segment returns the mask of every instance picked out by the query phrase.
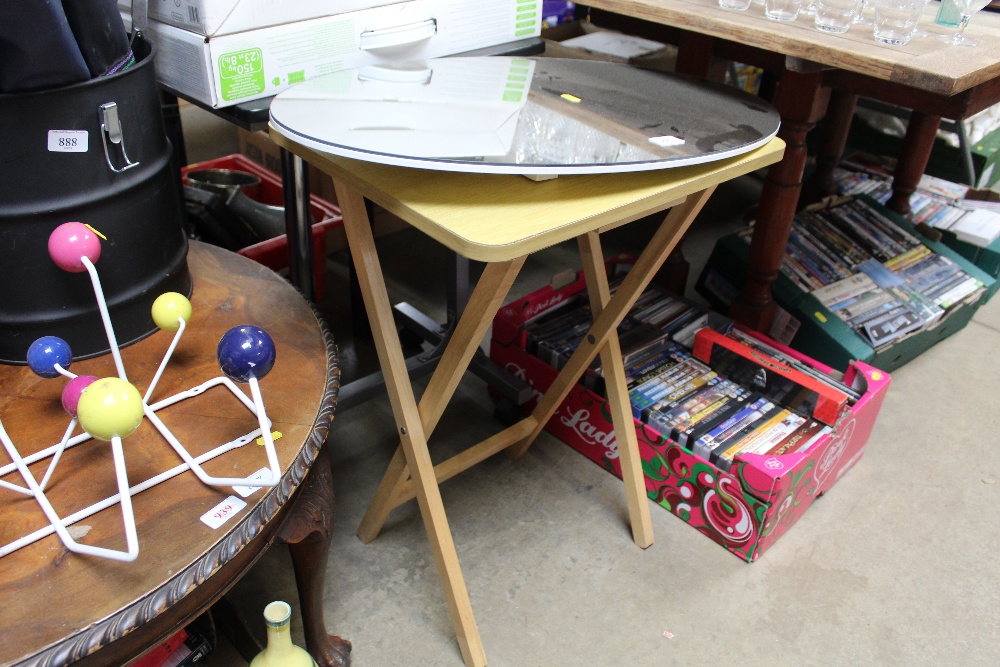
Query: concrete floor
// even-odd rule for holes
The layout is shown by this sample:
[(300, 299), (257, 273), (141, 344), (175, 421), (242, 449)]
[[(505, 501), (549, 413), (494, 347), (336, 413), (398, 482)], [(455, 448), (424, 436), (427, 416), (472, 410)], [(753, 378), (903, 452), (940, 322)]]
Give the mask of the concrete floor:
[[(442, 494), (488, 659), (496, 667), (648, 666), (738, 663), (752, 665), (1000, 665), (1000, 572), (995, 555), (1000, 527), (992, 509), (1000, 504), (1000, 456), (996, 377), (1000, 377), (1000, 301), (985, 305), (963, 330), (897, 370), (864, 458), (756, 563), (744, 563), (655, 504), (651, 508), (656, 544), (642, 551), (630, 540), (622, 482), (546, 433), (520, 461), (497, 456), (442, 485)], [(396, 444), (389, 402), (383, 397), (337, 414), (328, 443), (334, 462), (337, 508), (325, 595), (327, 629), (352, 641), (354, 667), (462, 665), (442, 592), (415, 502), (396, 509), (378, 539), (364, 546), (354, 533)], [(379, 241), (393, 299), (411, 302), (435, 317), (443, 317), (439, 250), (409, 230)], [(484, 382), (466, 377), (430, 444), (436, 461), (498, 430)], [(717, 192), (684, 243), (694, 281), (716, 237), (735, 228), (760, 183), (750, 176)], [(281, 598), (294, 604), (293, 638), (302, 641), (287, 549), (273, 548), (228, 597), (255, 624), (266, 602)], [(344, 302), (343, 257), (331, 257), (327, 297), (322, 307), (340, 344), (345, 381), (371, 364), (371, 353), (351, 340)], [(532, 258), (511, 296), (531, 291), (572, 260), (574, 248), (561, 247)], [(247, 663), (223, 642), (202, 664), (212, 667), (241, 667)], [(641, 246), (642, 224), (630, 234), (609, 239), (606, 250)], [(190, 145), (189, 123), (215, 123), (200, 117), (184, 120)]]

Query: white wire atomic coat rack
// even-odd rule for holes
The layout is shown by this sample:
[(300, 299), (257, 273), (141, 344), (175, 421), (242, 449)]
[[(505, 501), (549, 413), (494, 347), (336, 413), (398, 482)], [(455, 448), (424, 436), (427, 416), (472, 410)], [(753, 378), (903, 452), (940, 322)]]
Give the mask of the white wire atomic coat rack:
[[(102, 253), (99, 234), (87, 224), (69, 221), (56, 228), (48, 238), (49, 257), (63, 270), (89, 275), (118, 376), (102, 378), (71, 373), (72, 351), (64, 339), (45, 335), (30, 344), (26, 361), (31, 371), (44, 378), (66, 380), (60, 399), (70, 421), (60, 442), (23, 458), (0, 418), (0, 438), (12, 462), (0, 468), (0, 478), (18, 471), (25, 486), (0, 479), (0, 489), (34, 498), (49, 524), (0, 547), (0, 558), (55, 533), (67, 550), (79, 554), (127, 562), (138, 558), (139, 544), (131, 497), (190, 470), (205, 486), (273, 487), (279, 483), (281, 472), (259, 382), (272, 369), (276, 354), (273, 341), (263, 329), (246, 323), (229, 329), (219, 341), (217, 356), (222, 375), (154, 403), (148, 403), (192, 316), (192, 305), (185, 295), (170, 291), (159, 296), (152, 305), (153, 322), (161, 329), (175, 334), (143, 396), (128, 379), (95, 264)], [(255, 417), (259, 428), (196, 457), (191, 454), (156, 413), (191, 397), (199, 396), (215, 386), (225, 387)], [(60, 517), (45, 492), (65, 450), (81, 445), (103, 447), (108, 442), (114, 465), (118, 493), (68, 515)], [(144, 419), (149, 421), (180, 458), (181, 463), (138, 484), (129, 486), (122, 441), (135, 431)], [(119, 505), (124, 527), (126, 548), (121, 550), (84, 544), (73, 536), (68, 527), (86, 518)], [(267, 471), (247, 477), (220, 477), (207, 474), (202, 464), (256, 440), (263, 444), (267, 463)], [(27, 466), (47, 460), (49, 465), (39, 482)], [(250, 397), (237, 384), (249, 385)]]

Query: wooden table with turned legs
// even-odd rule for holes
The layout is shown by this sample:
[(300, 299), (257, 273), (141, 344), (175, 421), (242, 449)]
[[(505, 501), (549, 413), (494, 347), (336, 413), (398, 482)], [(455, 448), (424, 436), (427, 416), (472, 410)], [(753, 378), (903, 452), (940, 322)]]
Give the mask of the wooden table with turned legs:
[(821, 172), (816, 182), (829, 185), (828, 173), (838, 164), (858, 94), (913, 110), (897, 164), (890, 207), (903, 214), (909, 210), (908, 200), (925, 170), (941, 117), (959, 121), (1000, 101), (1000, 14), (982, 11), (973, 17), (967, 32), (980, 43), (974, 48), (947, 45), (935, 37), (955, 30), (933, 23), (938, 3), (928, 3), (919, 24), (929, 35), (912, 38), (906, 46), (887, 46), (874, 42), (871, 25), (854, 25), (844, 34), (828, 34), (815, 29), (811, 15), (789, 22), (766, 20), (761, 3), (741, 12), (720, 8), (715, 0), (592, 0), (578, 4), (578, 11), (586, 5), (595, 24), (678, 45), (677, 71), (711, 79), (719, 74), (718, 62), (733, 61), (761, 67), (777, 76), (773, 102), (781, 115), (782, 127), (779, 135), (788, 145), (783, 159), (768, 170), (756, 217), (745, 283), (730, 312), (737, 320), (767, 333), (775, 309), (770, 289), (777, 275), (793, 219), (799, 205), (807, 159), (807, 134), (831, 111), (829, 134), (817, 159)]

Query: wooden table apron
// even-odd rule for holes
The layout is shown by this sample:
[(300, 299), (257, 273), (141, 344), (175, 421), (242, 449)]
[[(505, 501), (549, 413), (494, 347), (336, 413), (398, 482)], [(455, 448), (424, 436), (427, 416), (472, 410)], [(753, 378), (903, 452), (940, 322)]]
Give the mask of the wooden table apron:
[[(272, 127), (271, 134), (277, 143), (333, 177), (352, 255), (364, 295), (401, 443), (388, 467), (357, 533), (365, 543), (377, 537), (391, 508), (417, 498), (463, 659), (468, 666), (487, 664), (437, 484), (503, 450), (514, 458), (522, 456), (590, 363), (599, 353), (605, 366), (610, 409), (617, 434), (633, 540), (643, 549), (653, 543), (652, 527), (616, 331), (617, 326), (719, 183), (768, 165), (780, 159), (785, 143), (776, 138), (759, 148), (739, 156), (706, 164), (655, 171), (563, 176), (536, 183), (521, 176), (441, 172), (376, 164), (323, 154), (301, 146)], [(595, 324), (530, 416), (441, 463), (432, 464), (427, 442), (528, 254), (570, 239), (578, 239)], [(416, 403), (405, 366), (363, 198), (370, 199), (463, 256), (488, 263), (420, 400)], [(610, 296), (599, 239), (600, 232), (666, 209), (671, 209), (614, 295)]]
[[(72, 554), (53, 534), (0, 559), (0, 663), (24, 665), (119, 664), (143, 651), (184, 625), (228, 589), (272, 541), (293, 496), (323, 444), (333, 416), (340, 377), (330, 333), (292, 286), (263, 266), (232, 253), (192, 241), (188, 259), (193, 278), (193, 316), (151, 400), (156, 401), (221, 375), (215, 353), (219, 338), (232, 326), (254, 323), (269, 332), (277, 349), (275, 368), (259, 383), (273, 430), (283, 433), (275, 445), (283, 476), (277, 488), (259, 490), (247, 499), (248, 506), (215, 531), (198, 519), (235, 491), (231, 487), (208, 488), (189, 471), (133, 497), (140, 549), (136, 562), (124, 563)], [(59, 402), (65, 379), (43, 380), (22, 366), (0, 366), (0, 418), (23, 456), (58, 442), (69, 420)], [(256, 418), (224, 388), (216, 387), (157, 413), (194, 457), (256, 429)], [(117, 492), (108, 444), (93, 440), (66, 451), (46, 492), (63, 517)], [(129, 479), (133, 485), (181, 463), (180, 458), (147, 421), (123, 441)], [(34, 499), (0, 490), (0, 540), (5, 544), (48, 524)], [(121, 351), (129, 379), (143, 394), (173, 336), (162, 330)], [(262, 447), (252, 443), (204, 464), (209, 475), (248, 476), (267, 465)], [(78, 523), (90, 529), (81, 541), (110, 548), (125, 547), (120, 512), (115, 506)], [(72, 363), (72, 372), (102, 377), (116, 374), (110, 355)], [(44, 461), (30, 467), (38, 479), (44, 472)], [(5, 479), (22, 483), (15, 472)]]
[[(826, 113), (831, 91), (836, 93), (830, 120), (836, 135), (825, 142), (817, 158), (821, 180), (829, 181), (829, 173), (839, 160), (857, 95), (869, 96), (914, 110), (899, 159), (890, 206), (899, 212), (908, 212), (908, 200), (927, 165), (935, 133), (942, 116), (959, 121), (1000, 101), (1000, 14), (979, 11), (973, 18), (966, 33), (980, 43), (974, 48), (949, 46), (932, 36), (915, 38), (900, 48), (874, 43), (871, 26), (856, 25), (841, 35), (826, 34), (814, 28), (811, 16), (788, 23), (767, 20), (760, 5), (753, 4), (745, 13), (721, 9), (715, 0), (593, 0), (582, 4), (597, 10), (599, 23), (679, 45), (677, 71), (710, 77), (719, 71), (713, 57), (755, 65), (779, 73), (779, 84), (773, 101), (783, 120), (779, 136), (788, 143), (784, 159), (769, 170), (762, 195), (748, 261), (747, 280), (730, 313), (738, 320), (761, 330), (767, 330), (775, 307), (770, 290), (776, 277), (800, 194), (806, 162), (806, 135)], [(937, 4), (927, 4), (919, 26), (932, 33), (949, 34), (955, 30), (933, 24)]]

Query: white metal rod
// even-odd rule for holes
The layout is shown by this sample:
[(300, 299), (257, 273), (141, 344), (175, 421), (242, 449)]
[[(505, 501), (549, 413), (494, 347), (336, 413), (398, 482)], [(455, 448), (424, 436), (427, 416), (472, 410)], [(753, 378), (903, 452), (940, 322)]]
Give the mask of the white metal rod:
[(91, 279), (99, 309), (110, 346), (110, 350), (114, 360), (119, 377), (123, 380), (128, 381), (127, 377), (114, 331), (111, 322), (102, 286), (96, 269), (90, 259), (85, 256), (81, 256), (81, 261), (86, 268)]
[(143, 398), (143, 403), (147, 402), (152, 394), (161, 376), (179, 341), (183, 334), (186, 326), (186, 322), (183, 318), (178, 317), (179, 326), (166, 353), (157, 370)]
[(267, 416), (259, 386), (256, 377), (251, 376), (248, 381), (256, 408), (256, 413), (262, 434), (266, 454), (268, 461), (270, 473), (270, 482), (267, 486), (275, 486), (280, 478), (280, 469), (270, 428), (270, 422)]
[[(255, 430), (235, 440), (220, 446), (201, 455), (195, 459), (200, 464), (254, 441), (259, 435), (259, 429)], [(9, 543), (0, 549), (0, 558), (52, 534), (57, 531), (50, 525)], [(62, 525), (69, 526), (112, 506), (119, 501), (119, 493), (62, 519)], [(129, 489), (129, 494), (133, 496), (182, 473), (189, 469), (185, 463), (178, 465)]]
[(91, 555), (113, 560), (130, 562), (135, 559), (138, 553), (136, 544), (134, 554), (130, 546), (130, 551), (125, 552), (82, 544), (75, 541), (62, 523), (58, 515), (28, 469), (13, 443), (0, 423), (0, 437), (9, 455), (14, 462), (39, 505), (66, 548), (72, 552), (87, 555)]
[(254, 486), (265, 486), (272, 487), (276, 485), (279, 480), (250, 480), (246, 478), (214, 477), (207, 474), (186, 449), (169, 430), (152, 410), (147, 407), (145, 411), (146, 416), (200, 480), (205, 484), (211, 486), (231, 486), (235, 485)]
[[(255, 406), (251, 399), (245, 395), (232, 380), (224, 376), (219, 376), (203, 383), (191, 389), (181, 392), (149, 406), (150, 410), (157, 411), (191, 397), (197, 396), (203, 393), (208, 389), (220, 385), (228, 387), (237, 398), (255, 415), (257, 411)], [(31, 464), (53, 455), (61, 445), (58, 443), (24, 458), (25, 463)], [(65, 448), (69, 449), (92, 438), (88, 433), (84, 432), (72, 438), (68, 441)], [(14, 464), (8, 464), (0, 467), (0, 476), (4, 476), (16, 470)], [(0, 486), (7, 484), (0, 480)]]
[(43, 491), (46, 487), (48, 482), (55, 469), (62, 454), (66, 447), (72, 433), (77, 423), (77, 418), (74, 416), (71, 420), (60, 443), (57, 447), (45, 475), (39, 485)]

